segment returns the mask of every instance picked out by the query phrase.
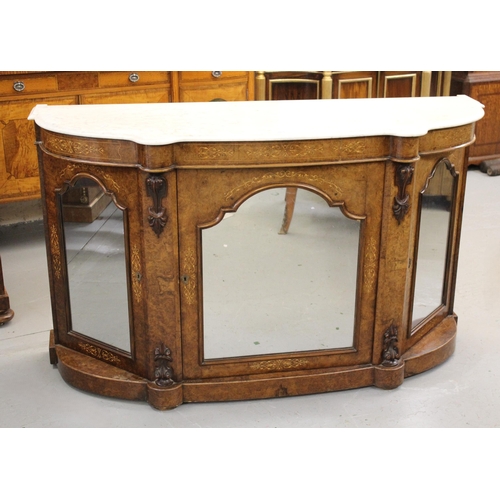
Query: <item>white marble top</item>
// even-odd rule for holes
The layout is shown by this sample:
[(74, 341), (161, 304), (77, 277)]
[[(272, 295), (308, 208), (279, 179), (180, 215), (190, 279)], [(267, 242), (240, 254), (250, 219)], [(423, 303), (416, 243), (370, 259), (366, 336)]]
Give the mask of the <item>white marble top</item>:
[(473, 123), (482, 118), (484, 114), (483, 105), (465, 95), (450, 97), (390, 98), (327, 100), (262, 101), (191, 103), (82, 105), (37, 105), (28, 116), (44, 129), (59, 133), (84, 137), (128, 140), (147, 145), (161, 145), (184, 142), (278, 141), (357, 137), (385, 135), (405, 137), (423, 136), (430, 130), (453, 127)]

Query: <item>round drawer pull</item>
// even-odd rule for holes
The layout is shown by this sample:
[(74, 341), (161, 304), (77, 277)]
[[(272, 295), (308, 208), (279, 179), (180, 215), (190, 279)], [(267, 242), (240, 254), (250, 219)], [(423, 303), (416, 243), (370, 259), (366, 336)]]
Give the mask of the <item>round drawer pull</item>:
[(13, 89), (18, 92), (21, 92), (25, 90), (25, 85), (22, 81), (18, 81), (13, 84)]
[(138, 74), (137, 73), (133, 73), (129, 75), (129, 81), (133, 83), (136, 83), (140, 78)]
[(212, 75), (214, 78), (218, 78), (222, 76), (222, 71), (212, 71)]

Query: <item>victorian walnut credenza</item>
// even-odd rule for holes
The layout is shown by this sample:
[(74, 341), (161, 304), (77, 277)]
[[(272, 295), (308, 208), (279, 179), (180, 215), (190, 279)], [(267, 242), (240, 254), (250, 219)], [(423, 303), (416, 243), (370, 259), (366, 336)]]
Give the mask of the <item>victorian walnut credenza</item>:
[[(36, 125), (54, 326), (49, 345), (50, 359), (70, 385), (101, 395), (148, 402), (157, 409), (171, 409), (184, 402), (230, 401), (318, 393), (373, 385), (385, 389), (398, 387), (405, 378), (440, 364), (454, 352), (457, 322), (453, 307), (466, 172), (467, 147), (474, 142), (474, 125), (483, 115), (483, 106), (467, 96), (450, 97), (67, 106), (36, 105), (30, 116)], [(87, 198), (90, 190), (99, 195), (98, 217), (85, 221), (68, 215), (64, 200), (73, 197)], [(293, 215), (287, 212), (285, 200), (291, 187), (295, 192)], [(286, 234), (278, 234), (283, 217), (291, 223)]]

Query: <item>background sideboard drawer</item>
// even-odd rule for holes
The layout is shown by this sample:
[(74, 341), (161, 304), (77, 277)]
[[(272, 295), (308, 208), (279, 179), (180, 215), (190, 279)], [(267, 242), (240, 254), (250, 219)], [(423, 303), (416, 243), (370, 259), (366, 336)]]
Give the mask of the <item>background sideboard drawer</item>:
[(248, 77), (248, 72), (242, 71), (183, 71), (179, 72), (179, 81), (188, 83), (190, 82), (209, 83), (211, 82), (216, 83), (233, 79), (241, 79), (246, 80)]
[(51, 92), (58, 92), (58, 87), (56, 75), (51, 76), (27, 77), (23, 75), (12, 77), (5, 79), (0, 79), (0, 96), (6, 96), (10, 97), (17, 96), (21, 97), (27, 94)]
[(137, 85), (150, 85), (171, 83), (170, 82), (169, 72), (163, 71), (124, 71), (120, 72), (99, 72), (99, 85), (101, 88), (116, 87), (127, 87)]
[(195, 102), (218, 101), (242, 101), (247, 100), (247, 86), (244, 84), (238, 84), (234, 85), (208, 86), (202, 87), (180, 87), (180, 96), (181, 102)]

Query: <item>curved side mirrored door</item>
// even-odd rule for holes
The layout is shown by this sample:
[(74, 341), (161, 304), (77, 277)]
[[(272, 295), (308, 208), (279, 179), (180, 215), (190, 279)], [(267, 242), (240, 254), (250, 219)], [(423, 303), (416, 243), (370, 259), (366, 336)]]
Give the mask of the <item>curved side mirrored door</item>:
[(131, 351), (124, 233), (124, 220), (123, 211), (115, 205), (111, 196), (105, 193), (96, 181), (82, 177), (62, 194), (62, 213), (65, 241), (72, 330), (127, 352)]
[(450, 163), (440, 161), (436, 166), (425, 188), (421, 194), (421, 206), (418, 241), (412, 320), (412, 328), (420, 323), (444, 303), (446, 265), (450, 232), (451, 214), (455, 189), (455, 176)]
[(305, 189), (298, 189), (292, 220), (287, 234), (279, 234), (284, 215), (286, 187), (263, 191), (249, 198), (233, 213), (227, 213), (222, 221), (216, 225), (202, 230), (203, 266), (203, 322), (205, 359), (352, 347), (354, 342), (354, 331), (360, 221), (347, 218), (338, 207), (330, 207), (323, 198)]

